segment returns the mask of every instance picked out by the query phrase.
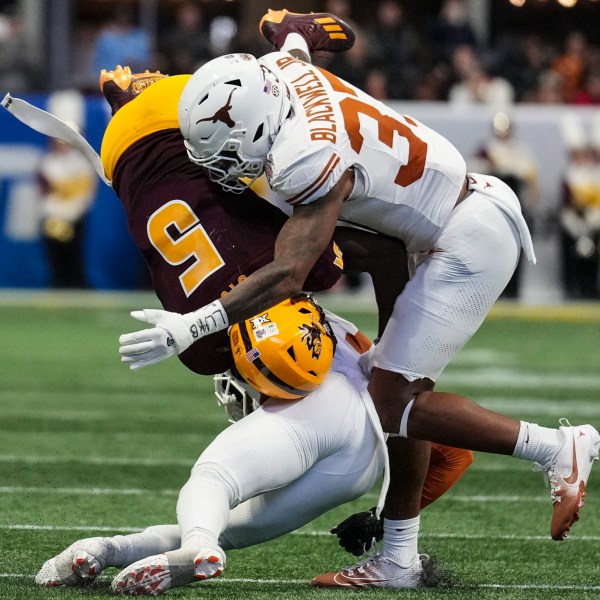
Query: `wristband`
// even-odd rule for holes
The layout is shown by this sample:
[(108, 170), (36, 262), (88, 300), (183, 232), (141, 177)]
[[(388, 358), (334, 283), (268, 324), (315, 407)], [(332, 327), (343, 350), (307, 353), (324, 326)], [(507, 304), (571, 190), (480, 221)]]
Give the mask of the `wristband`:
[(228, 317), (220, 301), (218, 300), (204, 306), (196, 311), (183, 315), (185, 322), (194, 341), (198, 339), (227, 328), (229, 325)]

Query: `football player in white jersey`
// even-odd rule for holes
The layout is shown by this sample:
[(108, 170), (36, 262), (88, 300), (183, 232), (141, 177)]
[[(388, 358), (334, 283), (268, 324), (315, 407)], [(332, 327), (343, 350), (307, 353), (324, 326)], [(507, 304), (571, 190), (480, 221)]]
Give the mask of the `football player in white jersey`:
[[(261, 543), (293, 531), (336, 506), (359, 497), (371, 489), (386, 464), (385, 439), (367, 387), (367, 379), (358, 364), (358, 358), (371, 344), (352, 324), (330, 313), (324, 314), (311, 299), (301, 297), (289, 300), (232, 329), (231, 337), (236, 369), (255, 385), (266, 401), (260, 405), (249, 386), (228, 375), (215, 376), (217, 396), (230, 415), (246, 416), (221, 432), (200, 456), (180, 493), (177, 508), (178, 525), (157, 525), (132, 535), (88, 538), (77, 541), (44, 564), (35, 579), (38, 584), (50, 586), (79, 586), (91, 582), (107, 567), (125, 567), (113, 580), (112, 589), (117, 594), (157, 595), (169, 589), (220, 575), (226, 566), (226, 551)], [(472, 454), (467, 451), (436, 446), (422, 503), (427, 506), (454, 484), (471, 462)], [(428, 563), (427, 557), (421, 556), (419, 565)]]
[[(273, 262), (251, 275), (225, 298), (186, 315), (163, 312), (145, 320), (156, 327), (121, 337), (121, 353), (132, 368), (139, 368), (182, 352), (198, 339), (228, 327), (298, 292), (310, 267), (326, 246), (339, 219), (402, 239), (411, 255), (412, 278), (395, 302), (392, 317), (366, 365), (370, 372), (369, 388), (384, 430), (398, 436), (389, 443), (392, 480), (385, 507), (383, 551), (361, 563), (359, 569), (346, 569), (314, 578), (314, 585), (332, 587), (412, 587), (417, 585), (420, 493), (430, 448), (425, 440), (513, 456), (539, 463), (549, 476), (553, 506), (551, 537), (562, 541), (578, 517), (593, 460), (597, 458), (600, 434), (590, 425), (552, 429), (495, 414), (458, 395), (433, 391), (434, 383), (449, 362), (477, 330), (515, 270), (522, 249), (530, 262), (536, 262), (530, 235), (521, 213), (519, 202), (509, 187), (497, 178), (466, 171), (463, 157), (444, 137), (414, 119), (399, 114), (345, 82), (310, 64), (308, 48), (296, 34), (305, 16), (276, 10), (263, 17), (260, 29), (279, 51), (258, 59), (246, 54), (230, 54), (209, 62), (194, 74), (180, 97), (179, 120), (191, 161), (205, 168), (211, 178), (230, 191), (241, 191), (264, 171), (273, 190), (284, 196), (295, 211), (278, 235)], [(142, 345), (134, 341), (145, 335)]]
[[(291, 531), (333, 507), (367, 492), (381, 472), (386, 456), (381, 428), (366, 387), (367, 381), (357, 361), (371, 343), (349, 323), (330, 314), (328, 320), (337, 335), (337, 347), (331, 375), (325, 377), (333, 356), (331, 336), (323, 330), (322, 316), (309, 301), (293, 301), (263, 312), (246, 325), (232, 328), (233, 354), (196, 345), (197, 355), (188, 359), (185, 366), (197, 372), (215, 373), (216, 365), (234, 366), (265, 395), (288, 400), (270, 400), (259, 406), (248, 400), (248, 388), (227, 374), (215, 377), (218, 398), (237, 419), (252, 404), (254, 412), (219, 435), (201, 455), (179, 497), (178, 512), (179, 525), (158, 525), (133, 535), (80, 539), (44, 564), (36, 578), (38, 584), (50, 586), (85, 585), (108, 567), (128, 567), (113, 581), (116, 593), (155, 595), (175, 586), (220, 574), (225, 564), (225, 550), (256, 544)], [(238, 233), (248, 226), (247, 209), (235, 202), (224, 212), (207, 210), (232, 200), (189, 163), (177, 124), (177, 91), (183, 87), (181, 76), (169, 78), (157, 73), (134, 74), (127, 68), (101, 74), (100, 86), (114, 114), (103, 140), (103, 173), (111, 173), (118, 164), (113, 184), (127, 212), (134, 240), (146, 253), (158, 297), (172, 307), (180, 300), (173, 282), (188, 266), (156, 256), (148, 252), (148, 214), (170, 204), (170, 198), (186, 199), (198, 213), (198, 223), (208, 231), (223, 230), (215, 244), (227, 259), (220, 272), (227, 271), (221, 282), (258, 268), (270, 260), (259, 244), (276, 238), (278, 227), (269, 226), (259, 237), (252, 231), (237, 245)], [(389, 316), (394, 293), (389, 290), (403, 287), (407, 277), (403, 264), (391, 265), (385, 258), (403, 249), (399, 241), (366, 233), (371, 250), (366, 262), (373, 263), (373, 240), (377, 240), (376, 270), (356, 262), (362, 252), (355, 235), (345, 255), (353, 255), (354, 267), (372, 273), (375, 281), (385, 269), (387, 298), (379, 297), (380, 315)], [(454, 484), (471, 462), (472, 452), (434, 445), (421, 506), (427, 506)], [(205, 303), (196, 299), (216, 296), (221, 285), (206, 277), (181, 307), (190, 310)], [(335, 281), (341, 268), (339, 258), (333, 255), (313, 281)], [(362, 532), (343, 543), (357, 554), (371, 543), (371, 534)], [(127, 186), (139, 176), (146, 178), (153, 151), (163, 159), (148, 183)], [(327, 15), (312, 15), (308, 21), (315, 33), (314, 20), (338, 23)], [(323, 28), (325, 50), (333, 47)], [(35, 112), (38, 127), (48, 119)], [(207, 199), (208, 204), (199, 204), (196, 193)], [(202, 246), (198, 243), (201, 261), (206, 257)], [(150, 188), (161, 182), (155, 196)], [(352, 35), (345, 23), (342, 31)], [(249, 248), (254, 256), (246, 261)], [(261, 209), (260, 215), (274, 215)]]

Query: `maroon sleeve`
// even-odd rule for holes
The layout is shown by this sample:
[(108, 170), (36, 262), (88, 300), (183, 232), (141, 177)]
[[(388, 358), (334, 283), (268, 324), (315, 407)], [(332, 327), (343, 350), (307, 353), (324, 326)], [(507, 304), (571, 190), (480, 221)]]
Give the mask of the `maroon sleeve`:
[(322, 291), (331, 288), (339, 279), (342, 273), (343, 264), (341, 252), (334, 242), (332, 241), (317, 261), (306, 279), (304, 289), (313, 292)]

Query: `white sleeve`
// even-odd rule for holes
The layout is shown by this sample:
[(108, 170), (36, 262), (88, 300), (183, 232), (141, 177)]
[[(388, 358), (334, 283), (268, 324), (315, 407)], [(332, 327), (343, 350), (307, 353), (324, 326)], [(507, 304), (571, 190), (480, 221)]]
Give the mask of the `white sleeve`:
[(271, 172), (270, 183), (272, 190), (284, 197), (287, 204), (293, 206), (308, 204), (327, 194), (338, 182), (348, 166), (334, 146), (327, 144), (312, 149), (291, 161), (283, 161), (281, 166), (277, 165), (278, 159), (276, 153)]

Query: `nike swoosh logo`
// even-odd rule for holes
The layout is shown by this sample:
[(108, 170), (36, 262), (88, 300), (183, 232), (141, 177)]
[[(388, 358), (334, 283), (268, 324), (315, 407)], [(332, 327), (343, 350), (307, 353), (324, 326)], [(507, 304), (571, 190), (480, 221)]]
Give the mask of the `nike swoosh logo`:
[[(334, 577), (334, 582), (340, 585), (349, 585), (353, 584), (358, 585), (364, 584), (383, 583), (387, 581), (387, 579), (380, 580), (367, 577), (352, 577), (345, 575), (341, 573), (337, 573)], [(343, 578), (339, 581), (338, 577)]]
[(568, 477), (564, 478), (565, 483), (571, 485), (577, 482), (578, 476), (578, 467), (577, 462), (576, 447), (575, 440), (573, 440), (573, 465), (574, 463), (573, 469), (571, 473)]

